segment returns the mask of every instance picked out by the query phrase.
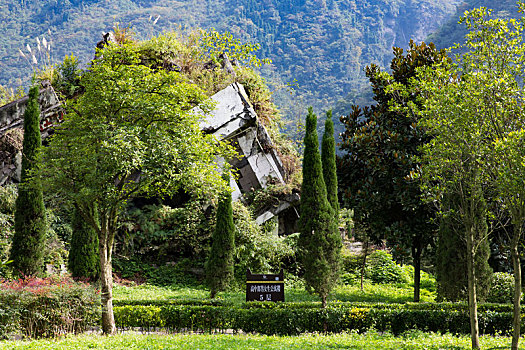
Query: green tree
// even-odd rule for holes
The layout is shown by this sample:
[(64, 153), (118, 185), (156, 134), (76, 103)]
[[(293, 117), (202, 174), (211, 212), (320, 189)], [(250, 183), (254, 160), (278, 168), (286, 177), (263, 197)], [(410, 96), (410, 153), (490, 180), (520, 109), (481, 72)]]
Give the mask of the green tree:
[(15, 231), (9, 258), (13, 261), (12, 266), (15, 272), (24, 276), (37, 275), (42, 273), (45, 236), (47, 227), (41, 180), (37, 172), (41, 160), (40, 155), (42, 147), (40, 129), (40, 108), (38, 100), (39, 94), (39, 86), (33, 86), (30, 90), (28, 103), (24, 115), (24, 135), (22, 159), (21, 181), (16, 202), (15, 219)]
[[(232, 200), (230, 191), (228, 190), (220, 198), (216, 214), (216, 224), (211, 239), (212, 241), (211, 248), (206, 265), (206, 280), (211, 292), (209, 297), (214, 298), (217, 292), (228, 288), (234, 276), (234, 261), (235, 239), (235, 228), (233, 218)], [(225, 177), (226, 182), (230, 177)]]
[(306, 131), (304, 139), (303, 178), (301, 189), (301, 202), (300, 206), (301, 214), (299, 225), (300, 235), (298, 241), (301, 262), (304, 270), (304, 276), (307, 288), (316, 293), (322, 298), (322, 305), (326, 308), (327, 297), (338, 279), (339, 273), (341, 238), (338, 231), (337, 222), (334, 218), (334, 211), (328, 201), (322, 166), (317, 133), (317, 117), (313, 114), (313, 110), (310, 106), (306, 120)]
[(136, 196), (170, 196), (183, 189), (195, 196), (212, 197), (221, 192), (226, 185), (216, 170), (219, 166), (217, 159), (228, 159), (231, 155), (231, 147), (200, 131), (200, 113), (192, 108), (198, 105), (202, 111), (209, 110), (210, 106), (201, 90), (179, 73), (150, 67), (142, 61), (138, 44), (128, 43), (120, 45), (113, 44), (104, 48), (80, 80), (85, 92), (69, 105), (63, 124), (58, 128), (45, 151), (46, 166), (43, 171), (49, 190), (68, 199), (77, 206), (81, 215), (98, 235), (101, 275), (102, 329), (105, 334), (115, 333), (112, 298), (112, 259), (113, 245), (120, 215), (127, 202)]
[[(468, 289), (467, 262), (466, 257), (467, 249), (461, 217), (458, 213), (458, 198), (454, 195), (444, 193), (442, 204), (444, 214), (440, 218), (440, 224), (438, 232), (438, 238), (436, 254), (436, 270), (437, 292), (439, 297), (452, 301), (460, 301), (468, 298)], [(487, 296), (491, 286), (493, 272), (488, 262), (490, 254), (490, 249), (489, 240), (484, 238), (487, 233), (487, 227), (480, 230), (474, 239), (477, 243), (478, 247), (476, 251), (474, 265), (478, 293), (477, 294), (479, 300), (483, 301)], [(475, 208), (482, 217), (480, 217), (480, 224), (487, 226), (485, 214), (487, 209), (484, 200), (479, 207)]]
[(100, 269), (99, 246), (98, 237), (93, 227), (87, 224), (78, 209), (75, 208), (72, 220), (72, 234), (68, 259), (68, 268), (71, 273), (72, 277), (77, 278), (88, 279), (92, 281), (96, 281), (100, 274)]
[(345, 127), (340, 148), (344, 153), (339, 162), (339, 186), (344, 189), (342, 199), (345, 206), (354, 209), (355, 221), (361, 221), (372, 241), (386, 239), (398, 260), (409, 250), (414, 268), (414, 301), (419, 301), (421, 258), (425, 249), (434, 239), (436, 228), (430, 221), (436, 216), (433, 208), (420, 200), (422, 194), (419, 180), (413, 175), (420, 170), (419, 154), (421, 146), (428, 142), (429, 138), (421, 127), (416, 126), (419, 116), (415, 114), (406, 115), (404, 111), (394, 110), (390, 107), (393, 102), (402, 106), (417, 101), (418, 93), (413, 89), (407, 99), (400, 99), (393, 93), (385, 90), (391, 83), (407, 87), (410, 79), (415, 76), (418, 67), (430, 66), (447, 58), (445, 51), (437, 51), (433, 44), (423, 44), (418, 45), (411, 41), (409, 50), (405, 53), (402, 48), (394, 48), (394, 57), (391, 62), (392, 73), (381, 72), (378, 66), (372, 64), (366, 70), (377, 104), (362, 109), (355, 105), (349, 115), (340, 119)]
[[(490, 19), (492, 13), (484, 8), (466, 12), (462, 20), (469, 31), (465, 45), (461, 47), (465, 53), (459, 56), (456, 64), (444, 62), (439, 66), (424, 70), (416, 83), (423, 94), (424, 102), (421, 123), (434, 137), (424, 150), (424, 158), (428, 164), (424, 167), (428, 192), (434, 194), (434, 199), (440, 200), (443, 193), (457, 196), (459, 203), (458, 212), (464, 225), (465, 236), (467, 240), (467, 254), (471, 324), (472, 348), (479, 348), (476, 303), (476, 275), (473, 267), (477, 244), (476, 235), (482, 233), (486, 220), (477, 211), (483, 201), (483, 185), (488, 184), (496, 189), (496, 196), (510, 214), (513, 224), (510, 247), (514, 269), (515, 285), (512, 349), (518, 349), (520, 326), (521, 273), (517, 246), (522, 234), (522, 225), (525, 208), (523, 201), (523, 165), (524, 157), (520, 135), (525, 125), (523, 82), (525, 63), (523, 36), (523, 20)], [(519, 1), (518, 6), (522, 12), (525, 8), (523, 2)]]
[(338, 187), (337, 179), (336, 158), (335, 150), (334, 127), (332, 117), (332, 112), (330, 109), (326, 114), (325, 128), (322, 140), (321, 151), (321, 156), (323, 172), (323, 179), (324, 179), (327, 191), (327, 198), (334, 211), (334, 216), (336, 220), (338, 220), (339, 212)]

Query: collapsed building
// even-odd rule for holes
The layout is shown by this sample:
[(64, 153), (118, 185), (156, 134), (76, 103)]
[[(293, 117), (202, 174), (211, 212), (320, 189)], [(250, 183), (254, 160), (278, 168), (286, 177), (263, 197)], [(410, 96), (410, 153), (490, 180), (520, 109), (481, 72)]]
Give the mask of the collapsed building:
[[(233, 189), (233, 200), (243, 200), (245, 194), (278, 183), (285, 184), (285, 170), (281, 161), (264, 126), (258, 120), (257, 115), (242, 85), (237, 83), (233, 83), (211, 97), (216, 103), (215, 109), (210, 113), (205, 115), (200, 125), (202, 131), (215, 135), (217, 139), (229, 141), (236, 149), (239, 156), (229, 161), (237, 176), (229, 183)], [(20, 182), (21, 158), (23, 131), (23, 116), (28, 100), (28, 96), (0, 107), (0, 186), (10, 183)], [(257, 223), (261, 224), (269, 220), (276, 220), (279, 234), (288, 234), (296, 231), (296, 222), (298, 218), (296, 207), (299, 201), (299, 195), (295, 192), (282, 197), (255, 213)], [(52, 86), (48, 83), (44, 83), (40, 92), (39, 101), (41, 109), (41, 118), (40, 127), (43, 140), (52, 134), (54, 126), (59, 124), (63, 119), (63, 108)], [(198, 109), (194, 109), (196, 114), (200, 114)]]

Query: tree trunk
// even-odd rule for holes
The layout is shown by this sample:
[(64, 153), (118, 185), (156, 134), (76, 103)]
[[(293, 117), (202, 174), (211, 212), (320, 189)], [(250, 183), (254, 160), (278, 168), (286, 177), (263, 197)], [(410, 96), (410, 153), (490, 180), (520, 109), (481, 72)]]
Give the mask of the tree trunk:
[(116, 329), (113, 310), (112, 295), (112, 288), (113, 284), (112, 273), (111, 248), (108, 247), (107, 242), (103, 241), (99, 241), (99, 250), (101, 274), (100, 280), (101, 282), (101, 295), (102, 317), (102, 330), (105, 335), (110, 335), (115, 333)]
[(366, 260), (368, 252), (369, 244), (368, 239), (366, 239), (365, 243), (364, 241), (365, 247), (364, 246), (362, 265), (361, 271), (360, 288), (362, 292), (364, 288), (364, 285), (363, 287), (365, 271), (366, 265)]
[(421, 251), (422, 250), (417, 247), (412, 247), (412, 252), (414, 271), (414, 302), (419, 302), (420, 300), (420, 291), (421, 269)]
[(520, 237), (521, 228), (515, 225), (514, 226), (515, 233), (511, 242), (511, 256), (513, 265), (514, 273), (514, 279), (515, 283), (514, 288), (514, 298), (513, 302), (514, 306), (513, 321), (513, 325), (512, 344), (511, 349), (516, 350), (518, 349), (520, 333), (520, 310), (521, 288), (521, 267), (519, 254), (518, 249), (518, 245)]
[(477, 310), (476, 289), (475, 277), (474, 264), (475, 250), (474, 245), (474, 229), (473, 225), (468, 229), (467, 236), (467, 258), (468, 280), (469, 311), (470, 318), (471, 334), (472, 349), (480, 349), (479, 334), (479, 330)]

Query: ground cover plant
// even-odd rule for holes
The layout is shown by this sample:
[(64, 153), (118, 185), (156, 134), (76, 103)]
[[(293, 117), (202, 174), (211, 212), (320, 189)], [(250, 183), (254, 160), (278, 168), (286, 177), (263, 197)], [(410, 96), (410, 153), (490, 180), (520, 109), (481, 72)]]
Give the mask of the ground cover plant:
[[(400, 336), (396, 337), (388, 333), (380, 333), (372, 331), (365, 334), (347, 333), (331, 335), (309, 334), (298, 336), (284, 337), (253, 335), (249, 334), (241, 335), (217, 334), (213, 335), (193, 334), (159, 335), (144, 335), (133, 333), (129, 333), (106, 337), (94, 335), (69, 336), (61, 339), (32, 341), (0, 342), (0, 349), (56, 349), (60, 350), (73, 349), (87, 349), (91, 348), (104, 349), (211, 349), (215, 350), (226, 349), (335, 349), (341, 348), (350, 349), (373, 350), (380, 348), (385, 350), (416, 349), (436, 350), (440, 349), (457, 350), (470, 348), (470, 339), (466, 336), (455, 336), (448, 334), (425, 333), (419, 332), (408, 332)], [(502, 349), (510, 342), (510, 338), (497, 336), (481, 336), (480, 342), (483, 349)]]

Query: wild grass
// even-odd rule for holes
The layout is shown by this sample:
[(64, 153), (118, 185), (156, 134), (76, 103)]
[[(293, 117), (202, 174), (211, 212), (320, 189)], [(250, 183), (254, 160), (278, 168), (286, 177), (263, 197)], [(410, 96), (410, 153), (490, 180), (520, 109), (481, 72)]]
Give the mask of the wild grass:
[[(289, 337), (265, 336), (246, 334), (241, 335), (219, 334), (206, 334), (144, 335), (136, 333), (128, 333), (105, 337), (93, 334), (89, 335), (72, 336), (51, 340), (23, 341), (6, 341), (0, 342), (0, 349), (56, 349), (60, 350), (69, 349), (190, 349), (211, 349), (215, 350), (226, 349), (336, 349), (353, 349), (370, 350), (374, 349), (391, 350), (425, 349), (430, 350), (447, 349), (451, 350), (470, 349), (471, 344), (469, 336), (456, 336), (448, 334), (443, 335), (432, 333), (412, 332), (396, 337), (388, 333), (384, 334), (372, 331), (365, 334), (345, 333), (332, 335), (310, 334)], [(482, 349), (500, 349), (507, 348), (510, 344), (510, 337), (500, 337), (482, 336), (480, 340)]]

